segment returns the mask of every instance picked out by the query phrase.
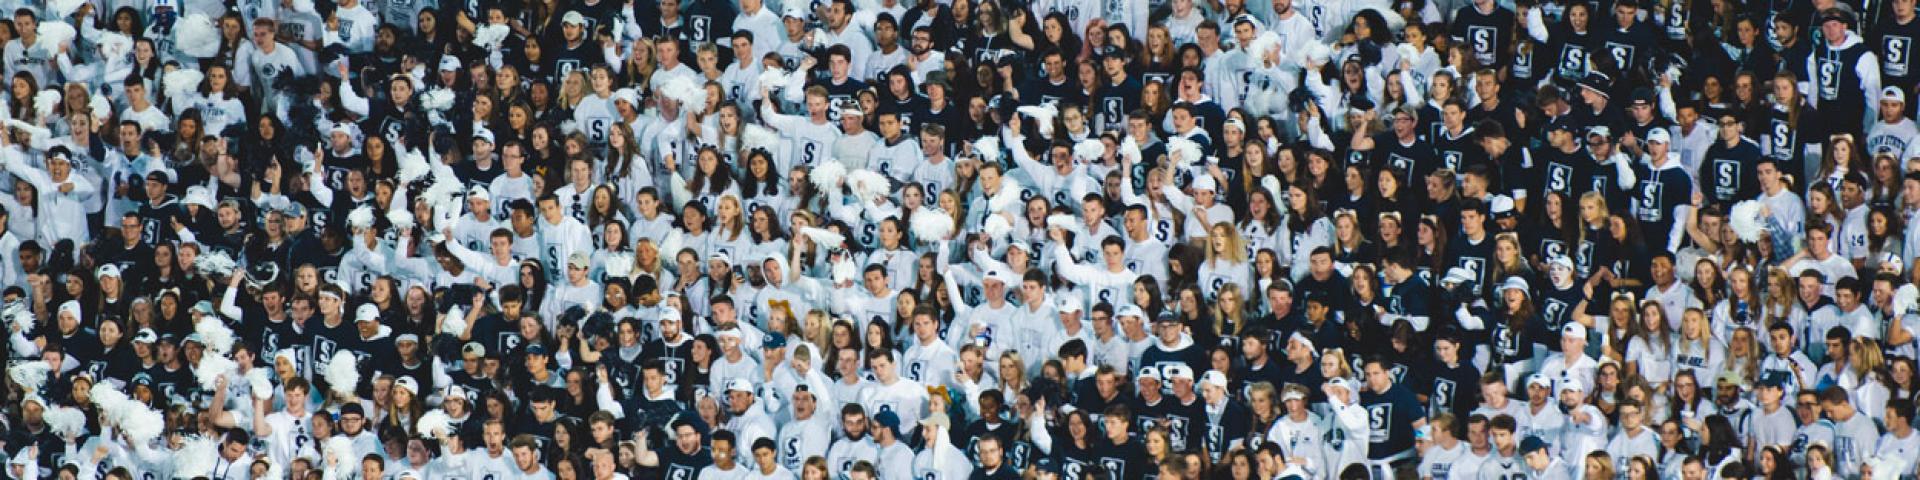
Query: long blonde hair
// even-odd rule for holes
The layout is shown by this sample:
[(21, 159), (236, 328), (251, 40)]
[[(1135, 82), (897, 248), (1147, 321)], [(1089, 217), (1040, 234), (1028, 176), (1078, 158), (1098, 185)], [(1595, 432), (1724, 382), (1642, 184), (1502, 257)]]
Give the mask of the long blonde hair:
[[(1234, 283), (1225, 283), (1216, 294), (1214, 303), (1212, 306), (1213, 314), (1214, 330), (1224, 335), (1239, 336), (1245, 327), (1245, 311), (1244, 300), (1241, 287)], [(1231, 295), (1232, 299), (1227, 298)]]
[(1211, 245), (1212, 236), (1207, 237), (1209, 244), (1206, 249), (1206, 260), (1210, 265), (1221, 259), (1230, 264), (1241, 264), (1247, 262), (1245, 240), (1241, 237), (1240, 232), (1228, 222), (1217, 222), (1212, 225), (1210, 234), (1223, 236), (1225, 241), (1224, 253), (1218, 253)]

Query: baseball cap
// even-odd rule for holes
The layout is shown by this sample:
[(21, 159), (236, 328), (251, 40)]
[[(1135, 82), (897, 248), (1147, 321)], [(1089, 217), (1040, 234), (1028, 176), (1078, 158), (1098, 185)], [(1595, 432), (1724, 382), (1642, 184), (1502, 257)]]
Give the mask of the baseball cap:
[(1326, 386), (1335, 387), (1346, 389), (1350, 391), (1354, 390), (1352, 382), (1344, 377), (1335, 377), (1327, 381)]
[(783, 348), (787, 346), (787, 336), (778, 332), (768, 332), (762, 341), (762, 348), (768, 349)]
[(1574, 337), (1584, 339), (1587, 337), (1587, 329), (1582, 325), (1578, 323), (1568, 323), (1561, 328), (1562, 336), (1569, 337)]
[(418, 335), (411, 333), (406, 333), (395, 336), (395, 344), (405, 342), (418, 343), (419, 339)]
[(485, 346), (478, 342), (471, 341), (464, 344), (461, 349), (462, 355), (471, 355), (479, 357), (486, 357), (487, 350)]
[(791, 4), (786, 7), (782, 16), (785, 18), (793, 18), (803, 20), (807, 19), (808, 15), (807, 11), (797, 1), (795, 4)]
[(1177, 364), (1167, 366), (1162, 369), (1167, 379), (1183, 379), (1191, 381), (1195, 379), (1193, 371), (1189, 366)]
[(158, 336), (156, 332), (149, 328), (142, 328), (134, 335), (133, 340), (136, 343), (146, 343), (150, 344), (155, 342), (158, 340)]
[(1157, 382), (1163, 381), (1160, 371), (1156, 366), (1149, 365), (1141, 367), (1136, 377), (1136, 380), (1152, 379)]
[(1553, 255), (1548, 261), (1549, 266), (1571, 269), (1573, 268), (1573, 263), (1570, 257), (1565, 255)]
[(951, 419), (945, 412), (935, 412), (921, 419), (919, 423), (923, 425), (933, 426), (939, 428), (946, 428), (951, 426)]
[(1217, 191), (1217, 184), (1211, 175), (1199, 175), (1192, 181), (1191, 186), (1196, 192), (1201, 191)]
[(1130, 316), (1138, 318), (1144, 317), (1144, 313), (1140, 307), (1130, 304), (1121, 306), (1117, 310), (1116, 317), (1126, 316)]
[(411, 393), (418, 394), (420, 385), (413, 377), (407, 376), (401, 376), (395, 380), (393, 386), (396, 388), (404, 389)]
[(1579, 378), (1568, 374), (1561, 379), (1558, 391), (1574, 391), (1585, 392), (1585, 387), (1584, 382)]
[(496, 143), (494, 134), (491, 130), (483, 127), (475, 127), (472, 133), (472, 138), (478, 140), (483, 140), (489, 143)]
[(1497, 290), (1502, 293), (1508, 290), (1519, 290), (1525, 293), (1530, 293), (1530, 287), (1527, 281), (1519, 276), (1513, 276), (1507, 278)]
[(1537, 451), (1547, 449), (1547, 442), (1537, 436), (1530, 435), (1522, 441), (1519, 450), (1521, 454), (1528, 454)]
[(882, 410), (874, 416), (875, 422), (881, 426), (889, 428), (897, 432), (901, 420), (897, 413), (891, 410)]
[(540, 355), (544, 356), (548, 354), (546, 347), (540, 343), (533, 343), (526, 348), (526, 353), (530, 355)]
[(114, 277), (117, 278), (121, 277), (121, 270), (116, 264), (108, 263), (102, 265), (96, 269), (96, 278)]
[(1671, 142), (1671, 133), (1665, 128), (1652, 128), (1649, 132), (1645, 141), (1652, 143), (1656, 143), (1667, 144)]
[(1514, 201), (1511, 197), (1504, 195), (1495, 195), (1490, 202), (1490, 213), (1499, 218), (1505, 218), (1515, 215)]
[(379, 320), (380, 312), (378, 307), (370, 303), (359, 306), (356, 311), (356, 321), (375, 321)]
[[(1004, 284), (1009, 282), (1013, 278), (1013, 274), (1004, 267), (996, 265), (987, 269), (983, 274), (983, 281), (993, 281), (1000, 282)], [(1016, 244), (1019, 242), (1013, 242)]]
[(735, 378), (727, 383), (726, 392), (732, 392), (737, 391), (749, 393), (753, 393), (755, 390), (753, 383), (745, 378)]
[(1905, 92), (1898, 87), (1888, 86), (1881, 90), (1880, 100), (1885, 101), (1891, 101), (1905, 103), (1906, 99)]
[(1061, 295), (1056, 302), (1056, 308), (1059, 313), (1080, 312), (1083, 310), (1080, 299), (1073, 295)]
[(576, 251), (569, 255), (568, 260), (568, 267), (578, 269), (588, 269), (591, 264), (591, 258), (586, 252), (580, 251)]
[(1529, 388), (1537, 386), (1543, 388), (1552, 388), (1552, 381), (1543, 374), (1536, 373), (1529, 376), (1526, 383)]
[(1609, 127), (1604, 125), (1596, 125), (1588, 127), (1586, 134), (1589, 137), (1597, 136), (1602, 137), (1611, 137), (1611, 131)]
[(1163, 311), (1153, 320), (1157, 323), (1179, 323), (1180, 321), (1177, 315), (1170, 311)]
[(1785, 388), (1789, 382), (1789, 378), (1785, 373), (1773, 372), (1764, 375), (1759, 379), (1759, 387), (1776, 388)]
[(1201, 375), (1200, 383), (1203, 385), (1209, 385), (1224, 388), (1227, 386), (1228, 382), (1226, 375), (1217, 370), (1210, 370)]
[(451, 55), (443, 55), (440, 59), (438, 67), (440, 71), (457, 71), (461, 69), (462, 65), (458, 57)]
[(586, 19), (579, 11), (570, 11), (563, 16), (563, 24), (570, 24), (579, 25), (583, 26), (587, 24)]

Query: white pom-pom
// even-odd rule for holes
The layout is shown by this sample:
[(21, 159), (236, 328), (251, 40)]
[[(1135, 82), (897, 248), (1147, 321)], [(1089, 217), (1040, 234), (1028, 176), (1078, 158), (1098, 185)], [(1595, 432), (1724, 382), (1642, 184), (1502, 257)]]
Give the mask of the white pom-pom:
[(223, 376), (238, 369), (237, 363), (224, 355), (214, 354), (210, 352), (201, 356), (201, 360), (193, 367), (193, 372), (203, 390), (212, 391), (217, 387), (217, 381)]
[(946, 213), (929, 208), (922, 208), (911, 215), (910, 221), (912, 234), (922, 241), (930, 242), (948, 239), (955, 230), (955, 224), (953, 218)]
[[(477, 46), (491, 50), (499, 47), (506, 38), (510, 35), (511, 31), (507, 25), (490, 25), (481, 26), (477, 28), (474, 34), (473, 44)], [(311, 2), (311, 0), (296, 0), (296, 2), (301, 1), (306, 1)]]
[(212, 474), (219, 458), (218, 443), (215, 439), (201, 436), (195, 436), (185, 439), (182, 446), (172, 457), (174, 461), (172, 478), (183, 479), (204, 478)]
[(845, 240), (844, 236), (833, 231), (815, 227), (801, 227), (799, 233), (807, 238), (816, 245), (822, 248), (838, 248)]
[(1017, 107), (1015, 112), (1033, 118), (1035, 122), (1041, 125), (1050, 125), (1058, 115), (1059, 111), (1056, 103), (1051, 102), (1048, 102), (1037, 105), (1030, 105)]
[(660, 87), (660, 95), (677, 103), (683, 108), (698, 109), (705, 108), (707, 97), (707, 92), (702, 83), (692, 75), (680, 75), (670, 79)]
[(423, 413), (416, 423), (416, 433), (423, 438), (432, 438), (453, 433), (451, 417), (441, 409), (434, 409)]
[(415, 149), (408, 149), (396, 155), (396, 162), (398, 166), (397, 176), (402, 182), (411, 183), (429, 175), (432, 171), (431, 165), (420, 151)]
[(184, 54), (198, 58), (209, 58), (214, 56), (218, 53), (221, 43), (218, 31), (212, 20), (204, 14), (194, 13), (176, 19), (173, 32), (176, 47)]
[(630, 278), (633, 270), (634, 257), (631, 252), (608, 252), (602, 264), (603, 271), (608, 278)]
[(88, 0), (48, 0), (47, 5), (48, 9), (55, 17), (63, 19), (72, 15), (82, 6), (86, 4)]
[(203, 275), (226, 275), (231, 273), (237, 268), (237, 264), (224, 250), (214, 249), (195, 257), (194, 268)]
[(66, 438), (76, 438), (87, 433), (87, 420), (85, 412), (77, 408), (56, 406), (51, 408), (44, 412), (43, 419), (49, 429), (58, 436)]
[(840, 183), (847, 174), (846, 167), (837, 160), (829, 160), (820, 163), (810, 171), (810, 180), (816, 189), (823, 193), (834, 194), (839, 192)]
[(24, 301), (17, 301), (6, 304), (4, 308), (0, 308), (0, 318), (4, 318), (6, 324), (20, 331), (29, 331), (34, 328), (35, 316)]
[(1269, 30), (1260, 34), (1248, 45), (1247, 52), (1252, 56), (1254, 62), (1258, 62), (1265, 58), (1266, 53), (1281, 48), (1281, 39), (1278, 34), (1274, 31)]
[(758, 84), (770, 91), (775, 91), (785, 86), (789, 79), (788, 72), (779, 68), (765, 68), (757, 78)]
[(324, 377), (329, 384), (329, 389), (334, 393), (342, 397), (350, 398), (354, 397), (360, 377), (357, 363), (358, 359), (352, 353), (343, 349), (337, 351), (325, 368)]
[(360, 230), (374, 227), (375, 217), (374, 211), (371, 206), (363, 205), (351, 211), (348, 216), (347, 221), (348, 226), (355, 230)]
[(989, 213), (1007, 211), (1023, 201), (1021, 194), (1023, 187), (1014, 179), (1002, 176), (1001, 185), (998, 193), (989, 198)]
[(1903, 284), (1896, 292), (1892, 301), (1892, 314), (1901, 315), (1915, 313), (1915, 307), (1920, 306), (1920, 288), (1912, 284)]
[(769, 152), (775, 152), (778, 147), (780, 140), (779, 134), (768, 128), (755, 124), (748, 124), (743, 127), (741, 135), (741, 145), (745, 150), (763, 149)]
[(112, 109), (111, 102), (106, 95), (94, 94), (89, 101), (89, 108), (94, 119), (98, 123), (105, 123), (112, 115)]
[(446, 89), (433, 89), (421, 95), (421, 105), (425, 110), (444, 112), (451, 109), (454, 105), (457, 96), (451, 91)]
[(65, 21), (42, 21), (35, 30), (39, 38), (33, 47), (48, 55), (57, 54), (62, 47), (70, 46), (70, 42), (76, 37), (76, 29)]
[(254, 368), (245, 375), (252, 397), (259, 400), (267, 400), (272, 398), (275, 392), (268, 369), (264, 368)]
[(891, 188), (890, 180), (880, 173), (865, 169), (859, 169), (847, 174), (847, 186), (857, 196), (860, 201), (870, 201), (876, 198), (887, 195)]
[(223, 355), (230, 352), (235, 342), (235, 334), (222, 320), (214, 316), (206, 316), (195, 324), (195, 332), (201, 336), (203, 344), (209, 352)]
[(850, 259), (843, 258), (831, 264), (831, 278), (835, 284), (847, 283), (853, 281), (858, 275), (858, 269)]
[(1105, 155), (1106, 149), (1103, 141), (1096, 139), (1086, 139), (1075, 144), (1072, 150), (1074, 159), (1085, 162), (1095, 162)]
[(393, 228), (400, 230), (409, 230), (415, 227), (415, 216), (409, 211), (402, 208), (396, 208), (388, 212), (386, 216)]
[(23, 392), (31, 393), (39, 391), (47, 382), (52, 368), (50, 364), (45, 361), (36, 360), (21, 363), (12, 367), (8, 370), (8, 376), (12, 381), (20, 386)]
[(460, 306), (452, 306), (445, 316), (441, 323), (440, 333), (448, 334), (457, 336), (465, 333), (468, 327), (468, 323), (465, 318), (466, 314)]
[(1197, 143), (1182, 137), (1172, 137), (1167, 141), (1169, 153), (1176, 164), (1184, 166), (1191, 166), (1201, 161), (1204, 157), (1201, 147)]
[(95, 34), (94, 42), (98, 51), (103, 59), (109, 60), (124, 59), (131, 51), (133, 42), (130, 36), (116, 32), (100, 31)]
[(985, 221), (983, 228), (983, 232), (991, 239), (996, 240), (1005, 238), (1012, 232), (1012, 225), (1004, 216), (996, 214), (990, 214)]
[(337, 459), (341, 465), (347, 465), (357, 463), (353, 456), (353, 444), (351, 439), (343, 435), (336, 435), (327, 439), (323, 444), (323, 456)]
[(1064, 214), (1054, 214), (1048, 216), (1045, 221), (1048, 228), (1056, 228), (1072, 232), (1078, 232), (1083, 229), (1078, 219), (1070, 215)]
[(975, 140), (972, 145), (974, 153), (982, 162), (991, 163), (999, 163), (1001, 156), (1001, 144), (999, 137), (990, 135)]
[(127, 393), (123, 392), (109, 382), (100, 382), (93, 385), (89, 391), (89, 397), (96, 407), (97, 411), (102, 415), (104, 421), (111, 424), (118, 424), (125, 419), (126, 407), (131, 400)]
[(1284, 193), (1280, 180), (1275, 176), (1266, 176), (1261, 179), (1261, 187), (1271, 195), (1271, 201), (1276, 202), (1283, 202), (1287, 198)]
[[(161, 413), (145, 405), (129, 400), (120, 405), (124, 410), (119, 426), (123, 434), (137, 444), (147, 443), (158, 437), (165, 429), (165, 419)], [(108, 384), (103, 381), (102, 385)]]
[(194, 96), (204, 78), (204, 74), (198, 70), (185, 68), (179, 68), (164, 74), (162, 78), (162, 84), (165, 94), (176, 101), (185, 101)]
[(63, 95), (58, 89), (45, 89), (36, 93), (33, 99), (33, 104), (36, 112), (42, 120), (47, 119), (54, 113), (54, 109), (63, 101)]
[(1318, 42), (1308, 42), (1302, 51), (1303, 65), (1314, 66), (1323, 65), (1330, 61), (1333, 51), (1328, 45)]
[(1120, 143), (1118, 155), (1133, 162), (1138, 163), (1143, 161), (1143, 154), (1137, 142), (1131, 137), (1126, 137)]
[(1758, 242), (1765, 233), (1766, 228), (1762, 213), (1764, 206), (1760, 201), (1750, 200), (1736, 203), (1729, 212), (1729, 226), (1741, 240), (1748, 242)]

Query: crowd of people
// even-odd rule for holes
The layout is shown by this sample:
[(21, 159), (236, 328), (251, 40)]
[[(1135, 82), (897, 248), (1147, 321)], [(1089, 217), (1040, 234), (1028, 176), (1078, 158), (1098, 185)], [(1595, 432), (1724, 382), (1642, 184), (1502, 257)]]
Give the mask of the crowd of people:
[(0, 217), (2, 478), (76, 480), (640, 480), (1901, 480), (1920, 472), (1920, 287), (1920, 134), (1917, 0), (0, 0)]

